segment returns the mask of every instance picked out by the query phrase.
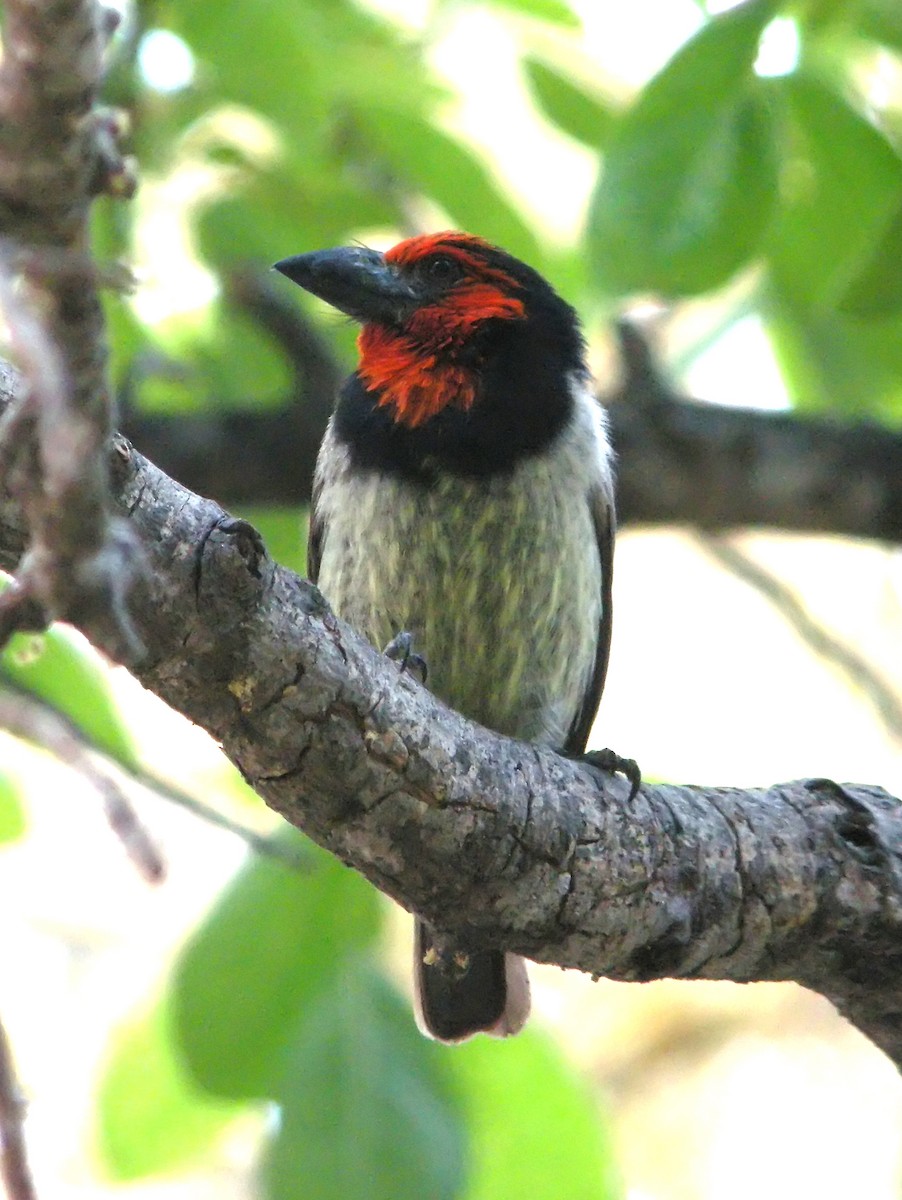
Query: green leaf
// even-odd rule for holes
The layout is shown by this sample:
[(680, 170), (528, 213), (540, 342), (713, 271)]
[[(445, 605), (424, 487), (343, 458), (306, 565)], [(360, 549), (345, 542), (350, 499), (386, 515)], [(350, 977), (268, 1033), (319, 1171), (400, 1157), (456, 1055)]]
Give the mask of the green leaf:
[(545, 116), (571, 137), (595, 149), (599, 148), (607, 142), (614, 120), (612, 111), (597, 94), (592, 93), (542, 60), (530, 57), (523, 62), (527, 78), (537, 103)]
[(20, 801), (21, 787), (10, 775), (0, 771), (0, 843), (15, 841), (23, 835), (27, 827), (25, 813)]
[[(447, 1081), (447, 1055), (417, 1032), (408, 1005), (360, 960), (348, 962), (304, 1019), (278, 1099), (281, 1104), (281, 1126), (263, 1165), (266, 1200), (334, 1200), (338, 1197), (384, 1200), (450, 1200), (460, 1195), (463, 1152), (462, 1123), (455, 1096)], [(531, 1190), (506, 1195), (535, 1196)]]
[[(439, 95), (424, 67), (396, 27), (346, 0), (306, 0), (301, 10), (292, 4), (264, 3), (254, 0), (228, 0), (227, 5), (183, 4), (170, 7), (174, 28), (189, 44), (199, 59), (198, 77), (209, 90), (211, 101), (217, 97), (253, 108), (277, 125), (296, 154), (321, 164), (336, 133), (336, 117), (340, 120), (350, 104), (380, 102), (415, 111)], [(223, 38), (223, 22), (243, 35)]]
[(470, 150), (425, 120), (411, 115), (375, 108), (360, 115), (369, 132), (372, 145), (409, 188), (418, 190), (438, 203), (461, 229), (482, 236), (541, 269), (542, 257), (537, 239), (486, 168)]
[(847, 314), (864, 318), (879, 318), (902, 311), (902, 206), (900, 206), (874, 250), (870, 260), (852, 282), (839, 303), (839, 308)]
[(486, 6), (508, 9), (523, 15), (568, 28), (577, 29), (581, 27), (580, 19), (570, 6), (562, 0), (485, 0)]
[(784, 99), (792, 147), (783, 185), (785, 200), (768, 236), (767, 251), (770, 268), (781, 289), (804, 304), (824, 308), (838, 307), (847, 292), (861, 296), (862, 276), (875, 269), (875, 257), (902, 203), (902, 162), (884, 136), (838, 94), (818, 79), (804, 76), (789, 76), (772, 81), (774, 91)]
[(532, 1200), (612, 1200), (621, 1195), (597, 1108), (585, 1085), (577, 1078), (555, 1046), (541, 1034), (531, 1030), (502, 1044), (481, 1037), (449, 1054), (449, 1063), (466, 1104), (471, 1141), (471, 1178), (461, 1200), (507, 1200), (511, 1197), (528, 1197)]
[(839, 312), (807, 307), (772, 283), (762, 297), (762, 313), (782, 372), (795, 404), (798, 408), (846, 414), (856, 420), (866, 417), (898, 424), (902, 419), (902, 314), (882, 321), (856, 319)]
[(855, 16), (858, 30), (866, 37), (889, 46), (897, 50), (902, 50), (902, 7), (897, 0), (860, 0)]
[(194, 1084), (176, 1055), (171, 1028), (171, 1014), (165, 1001), (123, 1027), (115, 1038), (112, 1053), (101, 1078), (98, 1097), (96, 1141), (101, 1160), (112, 1176), (119, 1181), (135, 1180), (149, 1174), (183, 1168), (202, 1157), (241, 1109), (230, 1103), (213, 1099)]
[(588, 243), (593, 263), (604, 288), (613, 295), (649, 289), (672, 295), (699, 293), (721, 285), (756, 253), (770, 217), (775, 194), (776, 163), (772, 122), (760, 84), (752, 70), (762, 30), (774, 11), (770, 3), (755, 0), (715, 18), (690, 40), (651, 82), (615, 128), (589, 214)]
[(109, 666), (75, 631), (56, 625), (42, 635), (16, 634), (0, 654), (0, 679), (5, 679), (48, 704), (67, 717), (92, 744), (128, 769), (137, 766), (137, 755), (126, 724), (122, 719), (108, 682)]
[[(379, 898), (369, 884), (326, 853), (310, 849), (317, 867), (309, 873), (296, 872), (270, 860), (254, 859), (239, 874), (182, 952), (173, 977), (173, 1007), (179, 1044), (195, 1080), (211, 1093), (232, 1098), (271, 1097), (284, 1071), (284, 1060), (301, 1016), (332, 983), (348, 955), (373, 942), (380, 925)], [(296, 838), (294, 831), (287, 829), (283, 837)]]

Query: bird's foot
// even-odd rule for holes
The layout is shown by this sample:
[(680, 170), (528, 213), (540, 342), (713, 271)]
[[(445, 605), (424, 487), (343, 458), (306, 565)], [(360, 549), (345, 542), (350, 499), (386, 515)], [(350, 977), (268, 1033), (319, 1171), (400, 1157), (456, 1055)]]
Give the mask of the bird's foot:
[(385, 656), (397, 663), (401, 672), (410, 674), (420, 683), (425, 685), (428, 673), (428, 668), (425, 658), (413, 650), (413, 634), (407, 631), (402, 631), (395, 636), (384, 649)]
[(579, 756), (577, 760), (587, 763), (609, 773), (620, 773), (630, 782), (630, 790), (628, 801), (632, 801), (637, 794), (641, 783), (641, 771), (637, 763), (634, 759), (622, 757), (611, 749), (607, 748), (599, 750), (587, 752)]

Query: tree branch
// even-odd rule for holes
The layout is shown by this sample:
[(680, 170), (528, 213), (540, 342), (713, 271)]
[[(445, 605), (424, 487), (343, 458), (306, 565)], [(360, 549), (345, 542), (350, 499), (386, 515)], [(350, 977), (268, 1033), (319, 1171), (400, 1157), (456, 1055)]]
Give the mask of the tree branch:
[(122, 658), (139, 650), (124, 602), (136, 562), (128, 536), (109, 511), (105, 447), (113, 424), (98, 274), (87, 248), (90, 201), (100, 190), (127, 195), (130, 185), (129, 168), (116, 147), (116, 118), (95, 106), (111, 24), (95, 0), (9, 0), (4, 11), (0, 73), (0, 223), (5, 239), (0, 267), (0, 299), (29, 384), (15, 418), (5, 425), (4, 434), (17, 439), (8, 456), (30, 525), (29, 552), (16, 582), (0, 602), (5, 633), (34, 619), (36, 604), (55, 616), (105, 622)]
[(841, 422), (783, 412), (778, 413), (700, 403), (678, 394), (664, 379), (639, 331), (624, 321), (618, 327), (625, 372), (621, 386), (607, 401), (613, 441), (619, 457), (618, 504), (622, 520), (652, 523), (684, 523), (712, 532), (754, 527), (874, 538), (896, 543), (902, 541), (902, 433), (871, 424)]
[[(268, 804), (404, 905), (448, 932), (466, 930), (473, 943), (503, 946), (542, 961), (627, 980), (659, 978), (791, 979), (823, 993), (902, 1064), (902, 804), (877, 788), (811, 780), (760, 790), (645, 786), (631, 804), (626, 783), (540, 748), (494, 735), (446, 708), (333, 616), (316, 588), (270, 561), (254, 530), (168, 478), (120, 438), (112, 448), (114, 495), (144, 541), (153, 571), (135, 588), (131, 613), (149, 653), (135, 670), (142, 683), (213, 735)], [(15, 557), (16, 505), (0, 496), (0, 552), (7, 562)], [(102, 631), (85, 622), (82, 630), (106, 650)]]

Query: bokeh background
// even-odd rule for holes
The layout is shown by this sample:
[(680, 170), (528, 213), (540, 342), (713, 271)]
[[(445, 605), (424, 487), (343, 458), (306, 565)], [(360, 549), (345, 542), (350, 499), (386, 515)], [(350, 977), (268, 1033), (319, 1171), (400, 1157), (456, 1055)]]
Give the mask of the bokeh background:
[[(96, 253), (132, 264), (138, 288), (107, 303), (113, 368), (125, 426), (160, 464), (258, 524), (278, 559), (301, 570), (309, 462), (335, 380), (352, 363), (354, 330), (267, 272), (278, 257), (356, 239), (382, 247), (413, 231), (461, 226), (496, 241), (541, 269), (582, 313), (602, 394), (613, 391), (624, 370), (610, 324), (625, 313), (684, 402), (830, 417), (840, 429), (869, 421), (889, 447), (902, 419), (902, 9), (896, 0), (705, 3), (688, 0), (159, 0), (127, 5), (109, 53), (108, 102), (129, 113), (142, 184), (134, 203), (97, 205)], [(280, 826), (207, 739), (62, 628), (41, 639), (18, 639), (0, 664), (3, 692), (54, 706), (79, 731), (80, 757), (55, 725), (44, 748), (3, 734), (0, 752), (0, 1006), (28, 1104), (27, 1135), (39, 1196), (324, 1200), (721, 1200), (747, 1197), (894, 1200), (902, 1189), (902, 1084), (889, 1062), (822, 999), (789, 984), (616, 983), (535, 967), (535, 1019), (521, 1039), (445, 1051), (418, 1038), (408, 1013), (408, 919), (350, 873)], [(902, 790), (902, 535), (855, 539), (764, 529), (729, 532), (627, 522), (618, 539), (613, 662), (593, 742), (639, 758), (647, 778), (744, 785), (822, 774)], [(108, 827), (119, 797), (127, 797), (166, 864), (161, 882), (148, 884)], [(866, 488), (867, 476), (835, 479), (836, 489)]]

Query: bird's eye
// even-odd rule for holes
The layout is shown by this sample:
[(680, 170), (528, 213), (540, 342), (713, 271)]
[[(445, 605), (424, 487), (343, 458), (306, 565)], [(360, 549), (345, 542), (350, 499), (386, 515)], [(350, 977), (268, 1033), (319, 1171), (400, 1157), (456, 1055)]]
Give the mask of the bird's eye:
[(447, 284), (457, 280), (461, 274), (460, 265), (451, 257), (444, 255), (430, 257), (424, 265), (424, 273), (433, 283)]

